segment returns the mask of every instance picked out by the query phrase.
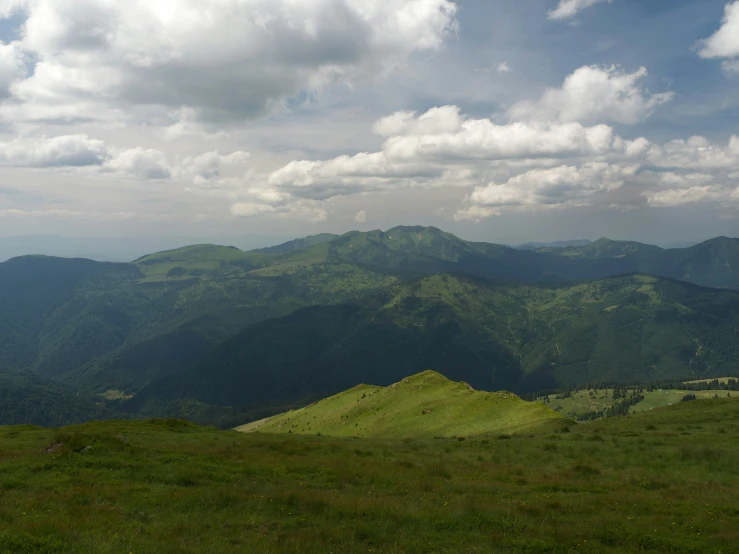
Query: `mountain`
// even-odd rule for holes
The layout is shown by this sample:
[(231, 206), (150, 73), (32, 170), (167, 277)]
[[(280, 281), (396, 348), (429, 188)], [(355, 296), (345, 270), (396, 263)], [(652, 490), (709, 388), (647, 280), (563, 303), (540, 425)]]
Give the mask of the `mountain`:
[(46, 333), (53, 325), (55, 315), (63, 311), (65, 304), (76, 291), (82, 290), (93, 297), (101, 292), (136, 282), (141, 276), (137, 267), (127, 264), (99, 263), (88, 260), (51, 258), (40, 256), (29, 256), (10, 260), (0, 265), (0, 367), (25, 369), (35, 363), (41, 349), (55, 350), (47, 343), (54, 342), (64, 350), (63, 342), (72, 334), (78, 337), (87, 336), (92, 340), (85, 340), (85, 352), (80, 359), (100, 354), (113, 346), (120, 327), (126, 324), (126, 317), (112, 306), (101, 306), (97, 309), (89, 307), (84, 323), (77, 318), (84, 308), (79, 305), (64, 314), (65, 325), (76, 324), (66, 337), (63, 333)]
[(739, 292), (706, 289), (680, 282), (637, 275), (575, 285), (504, 285), (468, 277), (439, 275), (393, 286), (355, 302), (307, 308), (248, 327), (201, 358), (192, 367), (153, 381), (128, 403), (131, 412), (176, 414), (185, 398), (200, 406), (218, 406), (240, 411), (247, 416), (277, 410), (281, 407), (304, 405), (367, 381), (383, 387), (429, 368), (481, 390), (511, 390), (518, 393), (563, 388), (588, 383), (645, 383), (670, 378), (718, 376), (731, 373), (739, 362)]
[(551, 248), (565, 248), (586, 246), (592, 243), (590, 242), (592, 241), (583, 239), (583, 240), (558, 241), (550, 242), (531, 242), (519, 245), (515, 245), (514, 248), (521, 250), (537, 250)]
[(382, 438), (401, 438), (405, 437), (424, 438), (518, 433), (535, 429), (540, 430), (548, 426), (554, 429), (558, 423), (567, 424), (566, 420), (542, 404), (525, 402), (513, 394), (505, 392), (491, 393), (476, 391), (466, 383), (456, 383), (433, 371), (427, 371), (407, 378), (387, 387), (361, 385), (301, 409), (275, 416), (237, 428), (241, 432), (258, 432), (292, 434), (318, 434), (330, 436), (352, 436)]
[[(673, 283), (674, 278), (720, 288), (739, 288), (737, 239), (719, 238), (679, 251), (604, 239), (585, 246), (528, 252), (494, 244), (469, 242), (433, 227), (398, 227), (387, 231), (353, 232), (337, 237), (326, 236), (271, 253), (214, 245), (197, 245), (148, 255), (127, 264), (102, 263), (89, 260), (28, 256), (0, 263), (0, 366), (14, 372), (30, 370), (94, 400), (104, 393), (131, 414), (174, 415), (237, 413), (256, 415), (314, 401), (366, 381), (385, 385), (430, 368), (480, 389), (503, 388), (520, 392), (606, 380), (628, 381), (710, 374), (733, 363), (733, 293)], [(653, 284), (611, 277), (631, 273), (664, 275)], [(650, 291), (659, 289), (660, 303)]]
[(0, 426), (19, 424), (27, 424), (54, 427), (72, 423), (78, 423), (111, 417), (112, 413), (102, 408), (88, 399), (79, 397), (70, 389), (30, 372), (0, 372)]
[(739, 288), (739, 238), (720, 237), (687, 248), (667, 249), (634, 242), (616, 241), (601, 239), (589, 245), (562, 249), (538, 249), (538, 253), (553, 255), (573, 260), (611, 261), (625, 273), (632, 272), (641, 272), (691, 282), (699, 285), (718, 288)]
[(325, 233), (317, 235), (309, 236), (301, 239), (297, 239), (278, 245), (254, 250), (251, 252), (258, 252), (270, 254), (279, 254), (292, 252), (334, 240), (340, 236), (338, 235)]

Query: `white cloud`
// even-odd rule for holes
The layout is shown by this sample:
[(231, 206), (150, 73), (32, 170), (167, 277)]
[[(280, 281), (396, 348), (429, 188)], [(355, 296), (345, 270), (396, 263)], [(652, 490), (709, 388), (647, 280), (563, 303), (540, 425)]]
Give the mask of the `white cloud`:
[(728, 59), (724, 63), (724, 69), (731, 72), (739, 71), (739, 0), (725, 5), (725, 12), (721, 27), (710, 37), (703, 42), (699, 55), (704, 58), (710, 59), (721, 58)]
[(50, 169), (57, 168), (87, 168), (88, 173), (113, 174), (130, 179), (145, 181), (152, 180), (166, 180), (173, 177), (200, 182), (220, 178), (224, 167), (240, 167), (251, 158), (247, 152), (238, 151), (225, 155), (214, 152), (208, 152), (195, 157), (176, 158), (171, 162), (165, 153), (158, 150), (138, 147), (126, 149), (112, 147), (101, 140), (91, 138), (84, 134), (50, 137), (20, 137), (7, 142), (0, 142), (0, 166), (23, 168)]
[(456, 219), (468, 219), (479, 220), (487, 214), (495, 215), (500, 207), (547, 207), (578, 206), (587, 205), (589, 197), (597, 193), (615, 190), (623, 186), (625, 179), (635, 176), (638, 166), (625, 167), (606, 163), (588, 163), (579, 167), (571, 166), (561, 166), (549, 169), (536, 169), (516, 176), (503, 183), (491, 183), (483, 187), (477, 187), (467, 200), (472, 206), (457, 213)]
[(507, 62), (502, 62), (497, 65), (497, 69), (496, 67), (498, 73), (507, 73), (513, 71)]
[[(200, 0), (158, 0), (154, 2), (131, 2), (127, 0), (28, 0), (25, 7), (28, 16), (20, 43), (25, 52), (37, 60), (33, 74), (15, 85), (13, 102), (1, 114), (6, 118), (32, 120), (130, 117), (131, 107), (161, 107), (164, 113), (188, 108), (198, 120), (227, 122), (259, 116), (279, 108), (285, 100), (302, 92), (315, 93), (339, 81), (349, 82), (383, 74), (418, 52), (438, 50), (455, 27), (456, 5), (449, 0), (311, 0), (212, 0), (205, 5)], [(181, 132), (174, 122), (173, 134)]]
[(0, 0), (0, 18), (8, 18), (14, 13), (24, 9), (27, 3), (27, 0)]
[[(337, 197), (412, 188), (467, 187), (473, 188), (463, 208), (454, 215), (455, 219), (479, 220), (511, 210), (611, 205), (631, 209), (649, 202), (653, 205), (664, 205), (671, 195), (687, 202), (700, 197), (695, 193), (672, 193), (668, 191), (712, 187), (716, 180), (739, 171), (739, 137), (732, 137), (724, 147), (700, 136), (659, 145), (642, 138), (626, 140), (616, 135), (610, 126), (601, 124), (588, 127), (576, 122), (538, 121), (497, 124), (489, 119), (474, 119), (464, 116), (457, 106), (440, 106), (423, 113), (399, 112), (378, 120), (373, 130), (386, 139), (381, 151), (320, 161), (296, 160), (269, 175), (267, 183), (283, 205), (302, 200), (323, 201)], [(719, 198), (727, 195), (706, 193), (701, 198)]]
[(671, 207), (683, 205), (710, 201), (713, 202), (718, 201), (739, 200), (738, 189), (726, 189), (721, 187), (709, 186), (697, 186), (683, 189), (670, 189), (662, 191), (648, 191), (646, 195), (651, 206), (660, 207)]
[(222, 155), (216, 151), (212, 151), (193, 157), (187, 157), (181, 160), (176, 171), (178, 176), (207, 181), (221, 177), (223, 168), (227, 166), (239, 166), (244, 164), (249, 161), (251, 156), (248, 152), (240, 151), (236, 151), (227, 155)]
[(385, 143), (384, 150), (388, 159), (396, 161), (415, 161), (444, 158), (462, 160), (478, 159), (499, 160), (521, 158), (550, 157), (605, 154), (613, 149), (615, 137), (612, 128), (606, 125), (586, 127), (578, 123), (523, 123), (517, 122), (505, 125), (498, 125), (488, 119), (478, 120), (470, 119), (465, 121), (460, 131), (452, 133), (423, 134), (392, 137)]
[(649, 117), (655, 108), (675, 97), (673, 92), (650, 94), (640, 83), (647, 74), (647, 70), (643, 67), (631, 74), (624, 72), (617, 67), (583, 66), (566, 78), (561, 88), (548, 89), (538, 101), (523, 101), (513, 106), (508, 113), (509, 120), (518, 121), (540, 121), (577, 122), (583, 123), (612, 121), (627, 124), (635, 124)]
[(548, 15), (549, 19), (560, 20), (571, 19), (581, 11), (594, 5), (600, 3), (611, 0), (561, 0), (555, 9), (550, 11)]
[(0, 41), (0, 99), (7, 97), (10, 93), (11, 86), (17, 79), (22, 78), (25, 73), (21, 54), (17, 43), (6, 44)]
[(9, 142), (0, 142), (0, 165), (15, 167), (41, 168), (48, 167), (72, 167), (101, 166), (109, 156), (108, 148), (103, 141), (92, 139), (85, 135), (80, 134), (46, 138), (17, 138)]
[(662, 146), (656, 145), (651, 145), (647, 158), (649, 162), (659, 167), (692, 170), (715, 170), (739, 168), (739, 136), (731, 136), (727, 146), (716, 145), (704, 137), (695, 136), (685, 140), (674, 140)]
[(366, 223), (367, 221), (367, 216), (366, 211), (362, 210), (363, 211), (358, 212), (354, 219), (357, 223)]
[(172, 171), (168, 164), (166, 155), (158, 150), (138, 148), (121, 151), (112, 156), (105, 164), (105, 169), (141, 180), (160, 180), (167, 179), (172, 175)]

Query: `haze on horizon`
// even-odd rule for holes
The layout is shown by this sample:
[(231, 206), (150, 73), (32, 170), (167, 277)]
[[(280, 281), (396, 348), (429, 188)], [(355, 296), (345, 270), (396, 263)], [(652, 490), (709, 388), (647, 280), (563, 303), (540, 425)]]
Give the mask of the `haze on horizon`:
[(302, 0), (213, 0), (206, 11), (197, 0), (158, 0), (146, 3), (113, 0), (0, 0), (0, 238), (36, 236), (36, 243), (53, 250), (57, 236), (74, 237), (93, 252), (117, 243), (126, 252), (148, 252), (194, 242), (229, 242), (243, 248), (264, 246), (306, 235), (389, 228), (398, 225), (433, 225), (466, 239), (508, 244), (605, 237), (668, 245), (739, 235), (739, 0), (495, 0)]

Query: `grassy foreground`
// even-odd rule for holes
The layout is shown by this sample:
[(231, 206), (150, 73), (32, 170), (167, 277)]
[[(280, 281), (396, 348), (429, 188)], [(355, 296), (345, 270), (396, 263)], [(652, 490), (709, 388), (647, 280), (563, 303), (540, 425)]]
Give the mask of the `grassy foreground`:
[(492, 433), (505, 434), (559, 430), (568, 423), (564, 417), (541, 404), (526, 402), (511, 393), (477, 391), (465, 383), (452, 381), (435, 371), (424, 371), (387, 387), (361, 385), (306, 407), (242, 426), (236, 430), (243, 432), (315, 434), (335, 436), (398, 438), (412, 437), (417, 438), (452, 437)]
[(198, 427), (173, 420), (95, 423), (55, 430), (27, 427), (0, 427), (0, 552), (131, 552), (135, 553), (216, 552), (294, 553), (427, 552), (737, 552), (739, 534), (739, 400), (726, 398), (683, 403), (631, 416), (571, 426), (569, 430), (537, 436), (495, 436), (461, 439), (390, 440), (247, 434)]

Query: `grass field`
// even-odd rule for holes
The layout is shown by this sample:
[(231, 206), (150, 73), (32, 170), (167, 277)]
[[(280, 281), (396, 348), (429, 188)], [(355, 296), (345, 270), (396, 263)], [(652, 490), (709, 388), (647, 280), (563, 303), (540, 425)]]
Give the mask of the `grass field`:
[(537, 436), (481, 436), (462, 439), (391, 440), (248, 434), (197, 427), (177, 421), (95, 423), (55, 430), (27, 427), (0, 427), (0, 552), (132, 552), (137, 553), (232, 552), (357, 553), (498, 552), (545, 553), (584, 552), (737, 553), (739, 536), (739, 399), (724, 398), (683, 403), (626, 417), (603, 420)]
[(344, 436), (398, 438), (412, 437), (417, 438), (452, 437), (490, 433), (509, 434), (542, 429), (558, 429), (569, 423), (562, 416), (539, 404), (526, 402), (511, 393), (491, 393), (473, 390), (468, 384), (453, 382), (436, 372), (426, 371), (385, 388), (367, 385), (361, 385), (302, 409), (292, 411), (240, 427), (238, 431), (249, 432), (316, 434)]
[[(558, 398), (550, 394), (548, 406), (555, 411), (568, 417), (577, 417), (595, 411), (602, 412), (614, 404), (613, 395), (615, 389), (593, 389), (573, 392), (566, 398)], [(730, 393), (724, 390), (692, 391), (671, 389), (669, 390), (643, 391), (644, 400), (630, 407), (630, 414), (668, 406), (679, 403), (686, 394), (695, 394), (698, 399), (709, 399), (715, 396), (726, 397)]]

